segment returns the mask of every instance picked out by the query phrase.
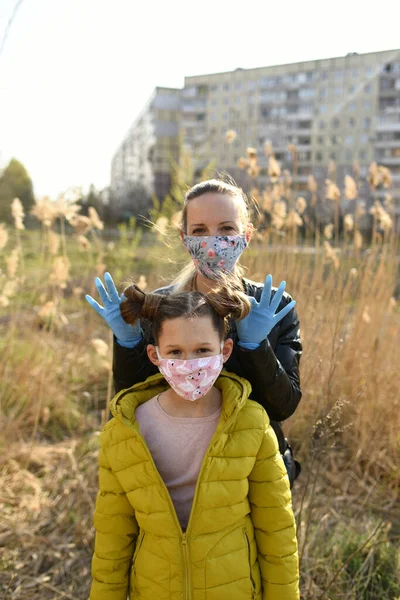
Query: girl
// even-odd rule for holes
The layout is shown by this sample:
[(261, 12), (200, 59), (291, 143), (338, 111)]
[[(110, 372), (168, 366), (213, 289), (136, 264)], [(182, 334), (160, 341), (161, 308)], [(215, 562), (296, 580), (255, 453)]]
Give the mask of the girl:
[(97, 500), (94, 520), (96, 531), (95, 551), (92, 564), (91, 600), (185, 600), (299, 600), (296, 534), (288, 476), (266, 413), (258, 403), (249, 400), (250, 384), (236, 375), (220, 370), (232, 354), (233, 340), (226, 339), (225, 316), (240, 319), (248, 313), (251, 303), (243, 293), (234, 296), (223, 290), (206, 296), (196, 291), (170, 295), (144, 294), (134, 285), (125, 290), (121, 311), (125, 320), (134, 325), (139, 317), (151, 322), (154, 342), (146, 347), (148, 359), (161, 372), (116, 395), (110, 405), (114, 418), (106, 424), (100, 436), (99, 474), (100, 490)]
[[(241, 188), (216, 180), (209, 180), (196, 185), (187, 192), (183, 208), (180, 236), (193, 261), (177, 278), (172, 286), (159, 289), (158, 293), (166, 294), (182, 290), (197, 290), (205, 293), (217, 287), (219, 277), (222, 272), (231, 274), (231, 279), (245, 291), (251, 302), (251, 313), (247, 318), (235, 324), (231, 321), (230, 336), (233, 341), (233, 350), (226, 364), (227, 370), (247, 379), (252, 387), (252, 398), (264, 407), (268, 414), (278, 439), (280, 451), (284, 456), (291, 484), (299, 471), (283, 434), (280, 422), (293, 414), (301, 398), (299, 370), (299, 362), (302, 349), (300, 338), (300, 324), (291, 297), (284, 292), (285, 286), (283, 281), (278, 289), (272, 289), (272, 277), (268, 276), (264, 285), (243, 278), (238, 259), (251, 240), (253, 228), (249, 218), (248, 200)], [(107, 292), (100, 279), (96, 278), (96, 286), (104, 305), (100, 306), (92, 297), (86, 296), (88, 301), (110, 326), (115, 335), (113, 368), (115, 388), (117, 392), (144, 380), (156, 371), (156, 367), (148, 358), (146, 351), (147, 342), (151, 341), (148, 324), (142, 319), (133, 326), (125, 324), (119, 309), (121, 300), (110, 275), (105, 274)]]

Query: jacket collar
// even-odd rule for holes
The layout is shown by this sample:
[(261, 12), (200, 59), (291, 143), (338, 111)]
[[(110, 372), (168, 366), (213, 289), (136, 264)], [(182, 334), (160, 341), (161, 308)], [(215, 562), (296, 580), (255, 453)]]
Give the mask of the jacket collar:
[[(111, 402), (110, 409), (115, 418), (123, 422), (129, 421), (134, 427), (138, 429), (135, 413), (137, 406), (149, 400), (169, 387), (161, 373), (157, 373), (146, 380), (118, 393)], [(218, 429), (237, 414), (241, 410), (249, 396), (251, 391), (251, 386), (248, 381), (230, 372), (222, 371), (214, 385), (222, 391), (222, 411)]]

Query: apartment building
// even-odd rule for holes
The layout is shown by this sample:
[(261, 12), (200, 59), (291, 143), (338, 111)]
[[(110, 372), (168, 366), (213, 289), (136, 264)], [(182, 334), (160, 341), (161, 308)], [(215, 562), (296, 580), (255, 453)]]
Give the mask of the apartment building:
[[(339, 184), (346, 173), (351, 173), (354, 161), (360, 165), (360, 176), (365, 177), (370, 163), (376, 161), (391, 169), (393, 176), (393, 197), (400, 209), (400, 50), (363, 54), (351, 53), (347, 56), (283, 65), (186, 77), (183, 89), (157, 88), (144, 109), (130, 129), (114, 157), (112, 165), (111, 194), (113, 198), (125, 197), (136, 186), (143, 186), (148, 192), (162, 198), (168, 192), (171, 158), (177, 158), (180, 150), (179, 139), (190, 151), (198, 172), (213, 160), (220, 171), (227, 171), (241, 185), (247, 186), (246, 174), (237, 168), (237, 162), (249, 146), (257, 148), (261, 172), (258, 182), (261, 186), (267, 181), (265, 147), (266, 141), (271, 143), (276, 157), (282, 167), (292, 170), (292, 159), (287, 146), (295, 144), (297, 152), (297, 185), (304, 188), (311, 173), (322, 182), (327, 177), (329, 160), (335, 160)], [(227, 143), (226, 133), (233, 129), (237, 135), (233, 143)]]
[(126, 204), (130, 198), (135, 198), (135, 191), (143, 195), (143, 207), (147, 204), (154, 193), (161, 198), (167, 194), (170, 186), (170, 177), (171, 159), (177, 160), (178, 156), (179, 123), (180, 117), (180, 89), (157, 87), (151, 96), (140, 114), (129, 129), (121, 144), (118, 148), (112, 160), (111, 172), (110, 195), (114, 203)]
[[(352, 53), (342, 57), (254, 69), (237, 69), (233, 71), (185, 78), (185, 85), (182, 91), (182, 127), (186, 146), (190, 148), (200, 167), (214, 158), (219, 168), (232, 174), (239, 183), (243, 182), (244, 174), (237, 169), (237, 159), (245, 154), (246, 147), (251, 146), (258, 149), (260, 166), (266, 167), (267, 159), (264, 153), (265, 142), (271, 142), (277, 159), (283, 168), (292, 168), (292, 160), (287, 146), (294, 144), (297, 150), (297, 182), (306, 185), (307, 176), (312, 173), (322, 181), (327, 175), (327, 165), (331, 159), (336, 162), (338, 180), (351, 171), (353, 162), (359, 162), (361, 175), (365, 175), (369, 164), (375, 160), (392, 170), (395, 189), (393, 195), (400, 199), (400, 50), (363, 54)], [(238, 134), (233, 144), (226, 144), (225, 132), (232, 129)], [(266, 181), (266, 170), (262, 169), (260, 179)]]

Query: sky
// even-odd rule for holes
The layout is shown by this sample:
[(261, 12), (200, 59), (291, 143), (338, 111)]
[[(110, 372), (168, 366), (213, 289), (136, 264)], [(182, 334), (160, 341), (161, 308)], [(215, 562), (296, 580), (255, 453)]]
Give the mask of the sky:
[[(245, 3), (222, 0), (204, 0), (197, 2), (174, 0), (23, 0), (17, 10), (0, 55), (0, 168), (14, 156), (23, 163), (32, 178), (36, 195), (56, 196), (70, 186), (87, 186), (92, 183), (100, 189), (109, 184), (111, 158), (129, 127), (139, 113), (156, 86), (182, 87), (185, 76), (340, 56), (353, 52), (360, 53), (400, 48), (399, 20), (400, 9), (398, 0), (381, 0), (378, 5), (369, 7), (365, 0), (337, 0), (328, 4), (319, 0), (290, 0), (272, 3), (260, 0)], [(18, 0), (0, 0), (0, 46), (10, 18)]]

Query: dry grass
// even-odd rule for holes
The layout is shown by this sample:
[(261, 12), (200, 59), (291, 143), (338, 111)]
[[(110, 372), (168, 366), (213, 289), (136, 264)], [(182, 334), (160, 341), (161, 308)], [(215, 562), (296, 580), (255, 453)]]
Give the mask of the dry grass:
[[(266, 190), (253, 189), (271, 218), (272, 227), (260, 228), (244, 258), (249, 277), (260, 281), (272, 272), (275, 284), (286, 278), (288, 290), (296, 299), (301, 322), (304, 351), (301, 364), (303, 399), (296, 413), (284, 426), (304, 467), (294, 493), (302, 566), (303, 599), (394, 600), (400, 596), (399, 557), (400, 415), (397, 389), (400, 358), (400, 312), (394, 296), (399, 274), (399, 253), (387, 227), (390, 216), (381, 205), (375, 205), (375, 233), (369, 248), (359, 236), (357, 212), (340, 242), (334, 220), (331, 224), (329, 241), (317, 232), (312, 243), (299, 244), (299, 219), (305, 219), (307, 200), (294, 194), (288, 173), (280, 174), (277, 164), (270, 160), (271, 182)], [(183, 254), (170, 246), (166, 262), (155, 259), (165, 253), (162, 241), (154, 239), (149, 247), (136, 229), (132, 239), (127, 228), (121, 228), (119, 240), (108, 243), (101, 237), (102, 224), (94, 214), (83, 222), (72, 205), (59, 202), (56, 210), (45, 200), (35, 208), (43, 224), (42, 235), (22, 230), (23, 218), (15, 203), (16, 230), (0, 229), (5, 254), (0, 265), (0, 416), (2, 453), (0, 475), (0, 597), (18, 600), (71, 598), (86, 599), (90, 583), (90, 562), (93, 542), (92, 515), (97, 485), (96, 464), (98, 431), (107, 414), (106, 407), (111, 391), (111, 343), (106, 327), (84, 302), (84, 292), (94, 293), (93, 276), (109, 269), (119, 283), (130, 277), (147, 276), (149, 289), (175, 272)], [(258, 173), (257, 156), (250, 151), (243, 165), (254, 177)], [(355, 182), (346, 181), (347, 194), (356, 202)], [(70, 219), (77, 233), (66, 236), (64, 224)], [(311, 201), (316, 192), (314, 181), (308, 182)], [(159, 230), (167, 226), (166, 216), (160, 213)], [(337, 199), (337, 191), (330, 186), (328, 194)], [(374, 179), (388, 175), (372, 170)], [(269, 159), (273, 159), (272, 148), (267, 148)]]

